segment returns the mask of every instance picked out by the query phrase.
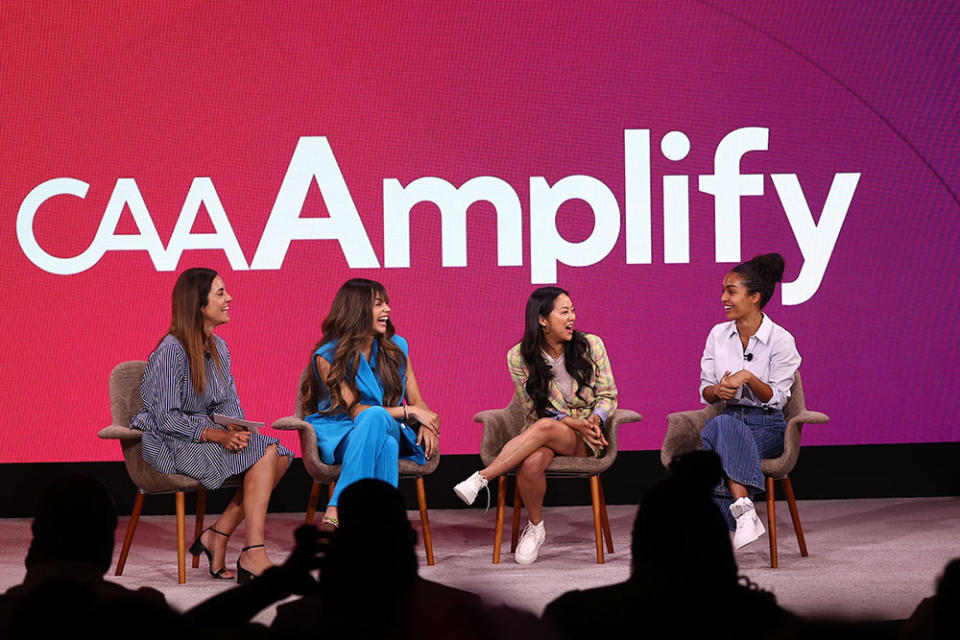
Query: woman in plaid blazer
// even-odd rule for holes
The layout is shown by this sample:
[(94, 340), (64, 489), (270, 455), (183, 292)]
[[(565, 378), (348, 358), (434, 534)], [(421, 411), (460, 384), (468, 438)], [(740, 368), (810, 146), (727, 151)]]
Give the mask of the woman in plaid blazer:
[(523, 430), (506, 444), (493, 462), (454, 487), (455, 493), (469, 505), (474, 501), (480, 489), (503, 473), (516, 469), (520, 492), (529, 515), (529, 522), (521, 536), (515, 554), (518, 563), (529, 564), (535, 560), (546, 536), (542, 516), (542, 504), (546, 489), (545, 469), (556, 455), (601, 457), (607, 444), (602, 429), (603, 423), (616, 408), (617, 391), (603, 342), (600, 338), (574, 330), (576, 316), (572, 301), (565, 290), (548, 285), (531, 293), (526, 306), (526, 327), (522, 341), (507, 353), (508, 366), (518, 396), (524, 406), (526, 422)]

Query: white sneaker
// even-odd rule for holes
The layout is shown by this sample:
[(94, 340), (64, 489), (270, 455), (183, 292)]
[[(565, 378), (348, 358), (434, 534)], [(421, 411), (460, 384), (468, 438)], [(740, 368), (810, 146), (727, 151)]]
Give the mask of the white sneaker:
[(465, 504), (470, 505), (475, 501), (479, 491), (487, 486), (488, 482), (478, 471), (475, 472), (465, 480), (455, 485), (454, 490), (455, 493)]
[(765, 533), (765, 529), (756, 512), (752, 502), (748, 497), (743, 497), (734, 502), (729, 508), (736, 520), (736, 529), (733, 539), (733, 545), (735, 549), (739, 549), (756, 540)]
[(524, 565), (532, 564), (537, 558), (539, 550), (545, 539), (545, 528), (543, 520), (538, 525), (528, 521), (528, 523), (521, 535), (515, 553), (515, 559), (517, 563)]

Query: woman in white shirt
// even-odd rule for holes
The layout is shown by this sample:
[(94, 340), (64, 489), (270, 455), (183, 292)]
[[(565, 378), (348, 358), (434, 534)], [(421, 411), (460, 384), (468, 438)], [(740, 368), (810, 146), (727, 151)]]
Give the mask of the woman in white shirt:
[(701, 434), (703, 449), (716, 452), (721, 458), (727, 481), (716, 490), (715, 498), (731, 530), (735, 530), (734, 547), (738, 549), (763, 535), (765, 530), (755, 511), (751, 496), (765, 490), (761, 459), (781, 455), (783, 448), (785, 423), (782, 410), (789, 397), (794, 375), (801, 361), (793, 336), (761, 311), (772, 296), (776, 282), (783, 280), (784, 260), (778, 253), (758, 256), (737, 266), (724, 277), (721, 300), (728, 321), (714, 326), (707, 339), (701, 364), (700, 398), (707, 403), (726, 402), (723, 412), (708, 422)]

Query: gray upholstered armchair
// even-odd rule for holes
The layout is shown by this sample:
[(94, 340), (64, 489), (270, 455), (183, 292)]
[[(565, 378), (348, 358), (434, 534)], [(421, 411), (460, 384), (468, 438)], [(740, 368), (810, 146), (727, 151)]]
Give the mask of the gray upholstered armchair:
[[(185, 556), (185, 492), (197, 491), (197, 506), (195, 528), (195, 537), (199, 536), (203, 529), (207, 492), (200, 481), (184, 475), (160, 473), (143, 460), (141, 453), (141, 431), (129, 427), (131, 420), (141, 407), (140, 385), (147, 363), (143, 361), (129, 361), (118, 364), (111, 373), (109, 386), (110, 390), (112, 424), (100, 430), (97, 437), (119, 440), (128, 474), (138, 490), (115, 572), (118, 577), (122, 574), (146, 495), (171, 493), (175, 494), (177, 532), (177, 549), (178, 583), (186, 583)], [(241, 480), (237, 477), (228, 480), (223, 486), (239, 486)], [(199, 557), (193, 557), (193, 568), (199, 567)]]
[[(305, 468), (314, 481), (308, 501), (305, 519), (306, 523), (312, 523), (314, 519), (322, 484), (328, 485), (328, 499), (333, 492), (341, 471), (341, 465), (327, 465), (320, 460), (316, 433), (313, 426), (303, 419), (307, 414), (300, 389), (306, 376), (314, 375), (312, 366), (308, 365), (301, 374), (297, 394), (295, 414), (278, 420), (272, 424), (272, 428), (282, 430), (296, 430), (299, 434), (303, 462)], [(428, 565), (434, 565), (434, 559), (426, 498), (423, 477), (434, 472), (438, 466), (440, 457), (439, 453), (422, 465), (402, 458), (399, 462), (399, 475), (400, 479), (411, 478), (415, 480), (426, 556)]]
[[(612, 465), (618, 454), (618, 429), (622, 423), (639, 421), (643, 417), (634, 411), (618, 408), (608, 418), (604, 426), (604, 432), (609, 445), (602, 458), (566, 456), (556, 456), (546, 471), (548, 477), (589, 478), (593, 511), (595, 536), (598, 563), (604, 563), (603, 546), (605, 538), (608, 553), (614, 552), (602, 483), (599, 476)], [(519, 397), (515, 394), (508, 406), (503, 409), (480, 411), (473, 419), (483, 425), (481, 456), (484, 465), (489, 465), (496, 457), (506, 442), (519, 433), (526, 423)], [(493, 557), (493, 563), (500, 563), (506, 492), (506, 476), (501, 476), (498, 481), (496, 522)], [(521, 503), (519, 488), (515, 486), (511, 546), (511, 552), (515, 551), (519, 534)]]
[[(823, 413), (807, 410), (799, 372), (797, 372), (791, 390), (791, 395), (784, 409), (786, 424), (784, 451), (779, 457), (762, 461), (762, 471), (766, 480), (768, 530), (772, 568), (778, 568), (775, 507), (775, 480), (781, 480), (802, 556), (808, 555), (792, 485), (789, 475), (798, 460), (803, 424), (819, 424), (829, 422), (829, 417)], [(667, 416), (668, 426), (661, 449), (661, 461), (667, 468), (675, 456), (701, 448), (701, 432), (708, 421), (722, 411), (724, 403), (717, 403), (698, 410), (673, 413)]]

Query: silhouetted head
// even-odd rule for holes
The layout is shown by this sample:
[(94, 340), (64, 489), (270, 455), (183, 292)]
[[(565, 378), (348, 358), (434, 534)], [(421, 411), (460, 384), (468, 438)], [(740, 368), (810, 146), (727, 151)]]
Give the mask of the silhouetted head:
[(722, 466), (719, 458), (715, 453), (698, 451), (677, 457), (670, 466), (671, 476), (649, 490), (638, 510), (632, 538), (632, 580), (647, 582), (672, 593), (687, 589), (699, 592), (719, 587), (731, 587), (737, 583), (737, 568), (726, 524), (711, 494), (722, 478)]
[(934, 626), (937, 633), (937, 638), (956, 638), (960, 633), (960, 558), (954, 558), (946, 567), (938, 583), (934, 608)]
[(45, 488), (40, 497), (32, 527), (33, 538), (25, 562), (27, 569), (42, 562), (74, 561), (94, 565), (103, 573), (107, 571), (112, 561), (117, 514), (113, 499), (102, 483), (88, 476), (76, 475), (58, 479)]
[(330, 544), (321, 578), (325, 594), (348, 603), (359, 595), (393, 597), (395, 591), (413, 583), (417, 579), (416, 533), (411, 527), (402, 498), (396, 488), (381, 480), (363, 479), (348, 486), (340, 495), (338, 506), (340, 525)]

